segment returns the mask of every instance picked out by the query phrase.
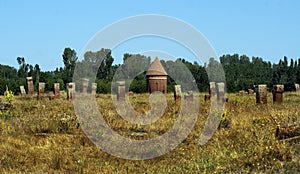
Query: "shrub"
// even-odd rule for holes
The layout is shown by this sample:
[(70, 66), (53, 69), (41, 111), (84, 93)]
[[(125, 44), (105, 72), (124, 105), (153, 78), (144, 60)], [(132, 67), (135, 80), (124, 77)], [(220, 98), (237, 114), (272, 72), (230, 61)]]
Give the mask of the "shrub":
[(9, 105), (13, 105), (12, 104), (14, 100), (14, 94), (10, 89), (9, 91), (7, 86), (6, 89), (6, 91), (4, 93), (4, 97), (6, 101)]

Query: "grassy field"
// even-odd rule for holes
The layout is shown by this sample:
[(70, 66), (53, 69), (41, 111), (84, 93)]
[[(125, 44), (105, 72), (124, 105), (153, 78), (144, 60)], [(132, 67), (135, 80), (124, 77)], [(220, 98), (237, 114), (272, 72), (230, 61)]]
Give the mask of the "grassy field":
[[(171, 152), (157, 158), (146, 160), (128, 160), (117, 158), (99, 149), (86, 137), (77, 121), (72, 102), (65, 99), (50, 100), (46, 99), (38, 100), (32, 97), (16, 97), (12, 111), (2, 111), (0, 118), (0, 173), (121, 173), (250, 173), (293, 173), (300, 172), (300, 147), (297, 141), (279, 140), (275, 137), (276, 128), (292, 125), (299, 125), (300, 111), (300, 97), (294, 93), (284, 93), (284, 104), (273, 104), (270, 92), (267, 105), (255, 105), (255, 96), (238, 96), (234, 94), (227, 95), (229, 99), (220, 127), (209, 141), (204, 146), (199, 146), (199, 138), (208, 114), (210, 103), (203, 102), (204, 94), (199, 94), (201, 101), (200, 110), (196, 124), (187, 138)], [(114, 108), (110, 95), (97, 95), (98, 106), (109, 126), (120, 134), (135, 139), (141, 139), (132, 135), (132, 132), (141, 131), (146, 135), (144, 139), (156, 137), (170, 129), (176, 120), (180, 108), (178, 103), (173, 102), (173, 94), (167, 94), (167, 106), (163, 117), (153, 124), (144, 126), (132, 124), (123, 120), (118, 115)], [(148, 94), (135, 94), (130, 97), (131, 104), (138, 112), (143, 113), (149, 111)]]

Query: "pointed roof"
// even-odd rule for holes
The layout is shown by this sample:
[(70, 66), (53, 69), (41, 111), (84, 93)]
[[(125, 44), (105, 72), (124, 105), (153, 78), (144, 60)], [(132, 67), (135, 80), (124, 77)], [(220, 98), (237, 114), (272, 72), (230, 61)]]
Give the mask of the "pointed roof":
[(152, 76), (155, 75), (153, 76), (158, 75), (163, 75), (167, 76), (167, 74), (159, 60), (157, 56), (155, 59), (148, 70), (146, 74), (146, 76), (150, 76), (150, 75)]

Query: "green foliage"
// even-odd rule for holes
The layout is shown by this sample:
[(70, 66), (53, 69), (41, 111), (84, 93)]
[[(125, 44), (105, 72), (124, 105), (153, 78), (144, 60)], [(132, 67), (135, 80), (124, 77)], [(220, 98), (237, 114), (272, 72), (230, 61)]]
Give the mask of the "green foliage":
[[(17, 57), (17, 61), (19, 65), (18, 69), (5, 65), (0, 65), (0, 93), (4, 93), (6, 84), (16, 95), (19, 91), (19, 86), (22, 85), (26, 86), (26, 77), (32, 75), (36, 92), (38, 88), (38, 82), (45, 82), (46, 86), (44, 91), (49, 91), (53, 90), (53, 83), (60, 83), (60, 88), (64, 91), (66, 83), (73, 81), (73, 73), (76, 65), (78, 65), (80, 75), (90, 79), (90, 82), (97, 81), (104, 86), (98, 86), (98, 93), (111, 93), (110, 83), (114, 78), (119, 80), (134, 79), (131, 85), (130, 90), (140, 93), (147, 92), (144, 87), (145, 83), (145, 76), (146, 70), (150, 67), (151, 61), (150, 57), (138, 54), (133, 54), (125, 53), (123, 57), (123, 64), (113, 64), (114, 60), (111, 50), (102, 48), (101, 50), (94, 52), (89, 51), (84, 54), (84, 60), (78, 61), (76, 50), (69, 48), (65, 48), (62, 55), (64, 67), (59, 67), (52, 71), (42, 71), (38, 64), (33, 65), (27, 64), (24, 57)], [(220, 57), (220, 63), (216, 59), (212, 58), (203, 65), (199, 65), (196, 61), (192, 63), (182, 58), (173, 61), (169, 60), (165, 61), (161, 57), (161, 62), (168, 74), (169, 74), (167, 82), (168, 86), (168, 92), (172, 92), (176, 83), (181, 84), (183, 90), (187, 90), (191, 88), (185, 85), (194, 80), (200, 92), (208, 92), (209, 81), (226, 81), (227, 92), (236, 92), (240, 90), (244, 90), (253, 89), (253, 85), (260, 84), (266, 84), (271, 87), (274, 84), (281, 84), (285, 85), (285, 91), (294, 91), (294, 83), (300, 83), (300, 59), (296, 60), (292, 59), (289, 60), (286, 56), (277, 63), (273, 63), (266, 61), (259, 57), (254, 57), (250, 58), (245, 55), (241, 55), (235, 54), (231, 55), (227, 54)], [(222, 73), (223, 67), (226, 79)]]
[(134, 79), (134, 81), (133, 79), (130, 85), (129, 90), (129, 91), (133, 91), (135, 93), (146, 93), (147, 91), (146, 80), (138, 80)]
[(63, 72), (64, 70), (63, 79), (63, 80), (65, 84), (72, 81), (73, 74), (77, 60), (78, 59), (76, 51), (70, 48), (65, 48), (62, 56), (63, 58), (63, 62), (65, 66)]
[(111, 93), (111, 82), (105, 80), (97, 79), (96, 78), (97, 88), (97, 93), (108, 94), (106, 93)]

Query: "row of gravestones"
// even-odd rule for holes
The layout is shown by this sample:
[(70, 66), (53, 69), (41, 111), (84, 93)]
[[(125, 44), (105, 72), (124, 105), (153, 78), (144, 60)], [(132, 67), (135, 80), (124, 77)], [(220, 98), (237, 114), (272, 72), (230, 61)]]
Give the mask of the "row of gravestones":
[[(256, 97), (256, 103), (259, 104), (267, 104), (267, 95), (269, 91), (266, 84), (255, 85)], [(280, 103), (284, 102), (283, 101), (283, 99), (284, 85), (273, 85), (272, 96), (273, 94), (273, 102)], [(300, 93), (300, 88), (299, 84), (295, 84), (295, 88), (297, 93)], [(248, 93), (249, 95), (254, 94), (254, 90), (248, 90)], [(243, 96), (245, 92), (241, 91), (239, 93), (240, 96)]]
[[(72, 99), (74, 98), (75, 90), (75, 83), (73, 82), (69, 83), (68, 82), (66, 86), (67, 90), (67, 97), (68, 99)], [(54, 83), (54, 95), (49, 96), (49, 99), (59, 99), (60, 97), (60, 87), (59, 83)], [(33, 77), (27, 77), (26, 80), (27, 81), (28, 93), (29, 95), (33, 95), (34, 93)], [(45, 97), (45, 83), (41, 82), (39, 83), (38, 84), (38, 98), (41, 98)], [(82, 86), (82, 93), (87, 93), (89, 79), (83, 79)], [(92, 89), (91, 93), (94, 94), (96, 94), (97, 88), (97, 83), (92, 83)], [(20, 89), (21, 95), (26, 95), (26, 91), (24, 86), (20, 86)]]
[[(220, 83), (210, 82), (209, 87), (209, 94), (204, 96), (204, 100), (206, 101), (212, 99), (210, 98), (217, 99), (218, 102), (219, 101), (225, 102), (228, 100), (225, 96), (225, 85), (224, 83)], [(263, 84), (261, 84), (255, 86), (256, 96), (256, 103), (259, 104), (267, 104), (267, 96), (269, 89), (268, 91), (267, 85)], [(280, 103), (282, 103), (283, 99), (284, 85), (274, 85), (273, 88), (272, 92), (273, 96), (273, 102)], [(175, 85), (174, 94), (174, 99), (177, 100), (181, 99), (182, 94), (180, 85)], [(299, 84), (295, 84), (295, 88), (297, 93), (300, 93), (300, 88)], [(249, 95), (253, 95), (255, 90), (249, 89), (248, 92)], [(190, 91), (186, 97), (185, 95), (185, 99), (188, 98), (193, 95)], [(240, 95), (244, 95), (244, 92), (240, 92)]]
[[(224, 83), (220, 83), (210, 82), (209, 94), (204, 96), (206, 97), (203, 99), (206, 101), (212, 99), (222, 102), (226, 102), (227, 100), (227, 98), (225, 98), (225, 85)], [(178, 100), (180, 100), (182, 96), (181, 85), (175, 85), (174, 92), (174, 97), (175, 101)], [(184, 99), (192, 101), (193, 99), (193, 91), (189, 91), (185, 96), (184, 94)]]
[[(209, 95), (205, 95), (205, 101), (212, 99), (210, 98), (216, 99), (223, 102), (227, 100), (225, 97), (225, 83), (220, 83), (210, 82), (209, 87)], [(256, 85), (255, 89), (256, 93), (256, 103), (260, 103), (267, 104), (267, 99), (268, 89), (266, 84), (262, 84), (260, 85)], [(273, 85), (273, 101), (276, 102), (281, 103), (283, 99), (284, 85)], [(125, 100), (125, 81), (117, 81), (117, 100)], [(67, 89), (67, 99), (74, 99), (75, 87), (75, 83), (71, 82), (66, 85)], [(180, 100), (182, 96), (181, 85), (175, 85), (174, 92), (174, 97), (175, 101)], [(34, 90), (33, 81), (32, 77), (27, 77), (28, 94), (34, 94)], [(50, 99), (60, 98), (60, 94), (59, 83), (54, 83), (54, 96), (49, 96)], [(89, 79), (83, 79), (82, 84), (82, 93), (87, 93), (88, 89)], [(44, 97), (44, 93), (45, 83), (41, 82), (39, 84), (38, 97)], [(189, 91), (185, 96), (184, 94), (184, 99), (188, 100), (193, 101), (193, 91)], [(92, 83), (92, 94), (96, 94), (97, 87), (97, 83)], [(20, 86), (20, 90), (22, 95), (26, 94), (24, 86)], [(295, 84), (296, 92), (300, 92), (299, 84)], [(249, 90), (249, 94), (253, 94), (254, 92), (253, 90)]]
[[(211, 99), (211, 97), (216, 97), (218, 101), (227, 101), (227, 98), (224, 98), (224, 83), (220, 83), (210, 82), (209, 95), (205, 95), (204, 101), (205, 100), (206, 101)], [(267, 104), (267, 98), (268, 90), (267, 85), (263, 84), (259, 85), (257, 85), (255, 86), (256, 96), (256, 103), (259, 104)], [(283, 99), (284, 85), (274, 85), (273, 88), (272, 92), (273, 96), (273, 102), (282, 103)], [(295, 84), (295, 88), (297, 93), (300, 93), (300, 88), (299, 84)], [(253, 95), (255, 90), (249, 89), (248, 92), (249, 95)], [(244, 92), (240, 92), (240, 95), (244, 95)], [(175, 99), (176, 101), (176, 92), (175, 93), (174, 91)], [(176, 88), (175, 87), (175, 92), (176, 90)]]
[[(269, 90), (266, 84), (255, 85), (256, 97), (256, 103), (259, 104), (267, 104), (267, 97)], [(273, 98), (273, 102), (275, 103), (282, 103), (283, 99), (284, 85), (273, 85), (273, 91), (272, 89)]]
[[(174, 100), (177, 101), (181, 100), (182, 95), (181, 86), (182, 85), (175, 85), (174, 90)], [(187, 94), (184, 95), (184, 99), (186, 100), (193, 101), (193, 91), (188, 91)]]
[[(124, 100), (125, 98), (126, 93), (125, 88), (125, 81), (118, 81), (116, 82), (117, 88), (117, 100)], [(181, 88), (181, 86), (179, 85), (175, 85), (174, 95), (175, 99), (176, 100), (180, 100), (182, 95)], [(184, 95), (184, 99), (191, 101), (193, 101), (193, 91), (188, 91), (186, 95)]]
[[(215, 97), (219, 100), (217, 101), (225, 101), (225, 87), (224, 83), (219, 83), (211, 82), (210, 85), (210, 96)], [(117, 86), (117, 100), (124, 100), (125, 98), (126, 91), (125, 90), (125, 81), (118, 81), (116, 82)], [(181, 88), (181, 85), (175, 85), (174, 92), (174, 100), (176, 101), (181, 100), (182, 96), (183, 96)], [(193, 101), (193, 91), (188, 91), (187, 94), (184, 95), (184, 99), (189, 101)]]

